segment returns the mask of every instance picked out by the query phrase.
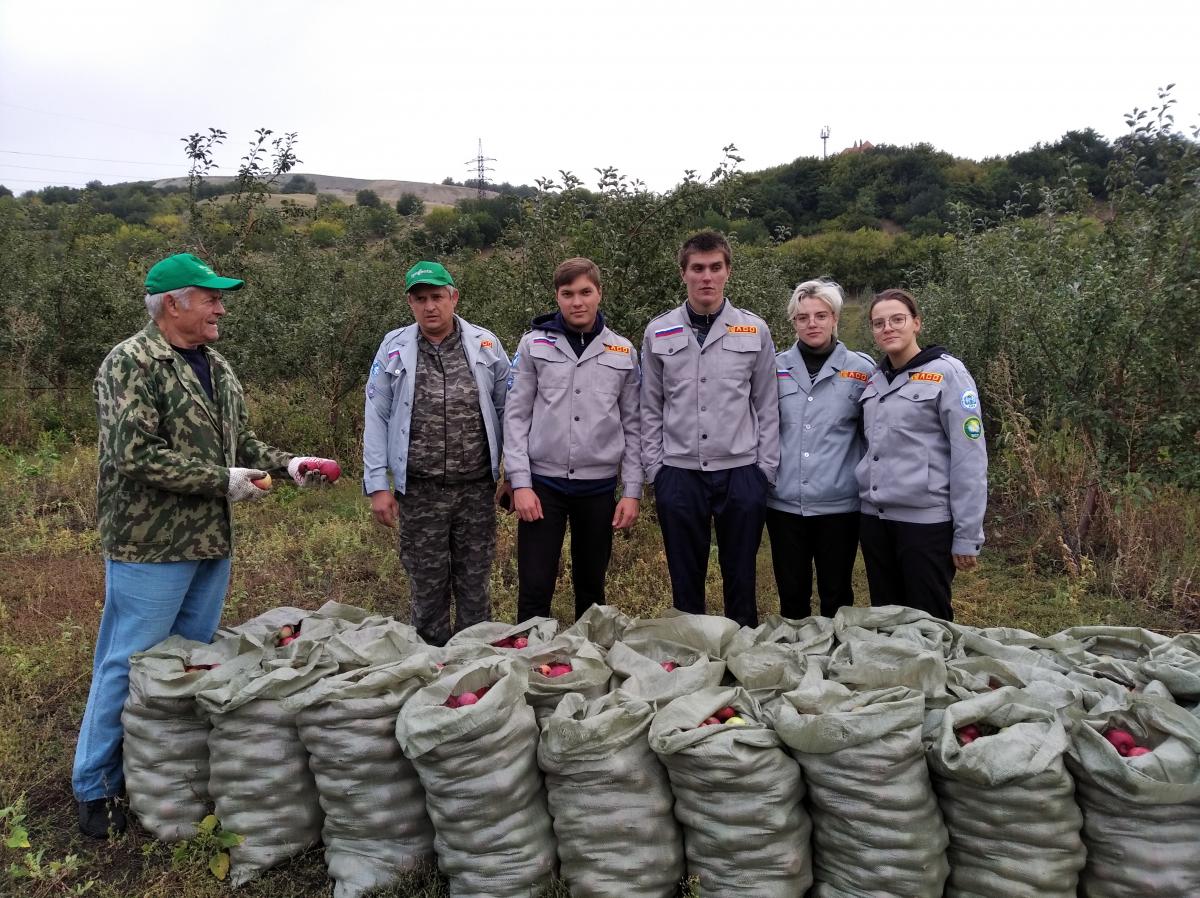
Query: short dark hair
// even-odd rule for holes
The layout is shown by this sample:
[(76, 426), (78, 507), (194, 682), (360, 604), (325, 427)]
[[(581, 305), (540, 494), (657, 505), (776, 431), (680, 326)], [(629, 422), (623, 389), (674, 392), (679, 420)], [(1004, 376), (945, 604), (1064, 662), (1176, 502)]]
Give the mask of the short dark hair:
[(681, 271), (686, 268), (690, 256), (694, 253), (706, 253), (721, 250), (727, 267), (732, 265), (732, 253), (730, 244), (724, 235), (716, 230), (706, 229), (690, 236), (682, 245), (678, 254), (678, 264)]
[(899, 301), (905, 305), (914, 319), (919, 319), (920, 316), (915, 298), (906, 290), (899, 288), (888, 288), (874, 295), (868, 310), (868, 316), (877, 304), (886, 301)]
[(582, 257), (574, 257), (561, 262), (555, 270), (553, 277), (553, 284), (555, 292), (560, 288), (571, 283), (581, 276), (586, 276), (595, 285), (598, 290), (602, 289), (599, 268), (592, 260)]

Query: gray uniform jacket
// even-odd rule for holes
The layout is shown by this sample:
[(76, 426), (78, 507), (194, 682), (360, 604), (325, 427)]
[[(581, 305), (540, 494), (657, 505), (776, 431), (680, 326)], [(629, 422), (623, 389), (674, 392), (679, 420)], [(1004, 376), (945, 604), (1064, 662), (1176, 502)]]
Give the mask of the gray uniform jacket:
[(863, 513), (889, 520), (917, 523), (954, 522), (952, 554), (977, 555), (984, 541), (983, 522), (987, 498), (987, 455), (978, 394), (973, 379), (959, 360), (945, 353), (939, 358), (897, 376), (890, 384), (880, 370), (874, 371), (859, 400), (863, 406), (866, 452), (856, 470)]
[(504, 418), (505, 472), (514, 489), (532, 486), (532, 474), (560, 478), (603, 480), (620, 475), (624, 497), (641, 498), (643, 478), (640, 461), (639, 420), (639, 383), (636, 348), (627, 340), (605, 326), (577, 358), (565, 336), (557, 331), (535, 329), (523, 335), (511, 366)]
[(652, 482), (663, 464), (686, 469), (712, 471), (756, 464), (773, 484), (779, 463), (779, 415), (775, 371), (775, 350), (765, 320), (726, 301), (702, 348), (691, 329), (684, 304), (653, 319), (645, 331), (642, 353), (641, 424), (642, 462), (647, 480)]
[(813, 381), (797, 344), (776, 356), (779, 400), (781, 457), (778, 478), (768, 494), (767, 505), (772, 508), (804, 516), (858, 512), (859, 492), (854, 470), (864, 452), (859, 398), (876, 363), (867, 355), (851, 351), (839, 340)]
[[(405, 493), (411, 416), (416, 374), (418, 325), (414, 324), (388, 332), (375, 355), (366, 389), (363, 441), (364, 489), (366, 494), (389, 489), (388, 474), (390, 469), (393, 490)], [(474, 372), (489, 446), (493, 478), (498, 478), (503, 436), (501, 421), (505, 399), (508, 359), (499, 340), (493, 333), (455, 316), (462, 335), (462, 345)]]

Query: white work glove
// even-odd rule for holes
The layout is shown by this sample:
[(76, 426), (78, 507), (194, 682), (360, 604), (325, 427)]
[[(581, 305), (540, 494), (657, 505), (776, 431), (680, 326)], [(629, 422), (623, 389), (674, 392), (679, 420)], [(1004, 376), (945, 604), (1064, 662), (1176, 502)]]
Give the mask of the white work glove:
[(287, 469), (289, 474), (297, 485), (302, 487), (336, 481), (340, 475), (340, 467), (337, 462), (331, 459), (318, 457), (298, 456), (289, 461)]
[(229, 471), (229, 482), (227, 492), (228, 499), (233, 502), (249, 499), (258, 499), (265, 495), (269, 490), (254, 485), (251, 481), (261, 479), (267, 476), (267, 472), (255, 469), (232, 467)]

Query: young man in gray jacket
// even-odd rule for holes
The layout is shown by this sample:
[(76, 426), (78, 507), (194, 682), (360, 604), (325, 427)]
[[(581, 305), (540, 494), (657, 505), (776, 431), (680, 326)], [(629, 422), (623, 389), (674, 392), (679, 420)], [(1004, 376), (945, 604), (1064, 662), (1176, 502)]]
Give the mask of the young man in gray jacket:
[[(458, 292), (448, 271), (439, 263), (424, 261), (413, 266), (406, 275), (406, 294), (416, 323), (388, 332), (378, 350), (367, 382), (363, 442), (364, 484), (376, 522), (399, 529), (399, 554), (409, 578), (413, 625), (429, 644), (443, 645), (454, 631), (490, 618), (489, 581), (495, 545), (494, 484), (499, 472), (508, 359), (497, 336), (456, 316)], [(457, 625), (451, 626), (450, 599), (453, 592)]]
[(779, 424), (774, 346), (765, 320), (729, 303), (723, 292), (731, 270), (731, 249), (723, 236), (715, 231), (703, 231), (686, 240), (679, 253), (680, 274), (687, 290), (687, 302), (651, 321), (645, 332), (642, 353), (643, 376), (641, 396), (642, 461), (647, 480), (653, 483), (676, 609), (694, 613), (705, 613), (705, 585), (711, 529), (715, 520), (726, 616), (745, 626), (757, 625), (756, 558), (763, 528), (768, 484), (774, 481), (779, 463)]
[[(605, 604), (605, 578), (611, 554), (613, 530), (632, 526), (638, 515), (642, 484), (640, 457), (637, 353), (633, 344), (607, 327), (599, 307), (602, 297), (599, 268), (587, 258), (571, 258), (558, 266), (553, 279), (558, 311), (534, 318), (512, 361), (504, 417), (505, 473), (513, 489), (513, 507), (518, 515), (518, 620), (549, 615), (565, 531), (569, 521), (576, 619), (592, 604)], [(619, 478), (622, 498), (614, 498)]]

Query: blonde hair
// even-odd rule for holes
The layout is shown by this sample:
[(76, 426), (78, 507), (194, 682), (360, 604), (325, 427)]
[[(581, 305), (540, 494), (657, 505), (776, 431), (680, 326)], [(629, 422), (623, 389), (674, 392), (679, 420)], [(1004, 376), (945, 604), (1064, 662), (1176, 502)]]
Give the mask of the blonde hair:
[[(842, 288), (834, 281), (830, 279), (813, 279), (801, 283), (795, 288), (787, 305), (787, 316), (790, 322), (797, 313), (800, 305), (804, 299), (813, 298), (820, 300), (829, 306), (835, 318), (839, 318), (844, 302), (844, 296)], [(836, 320), (832, 335), (836, 341), (838, 335)]]

